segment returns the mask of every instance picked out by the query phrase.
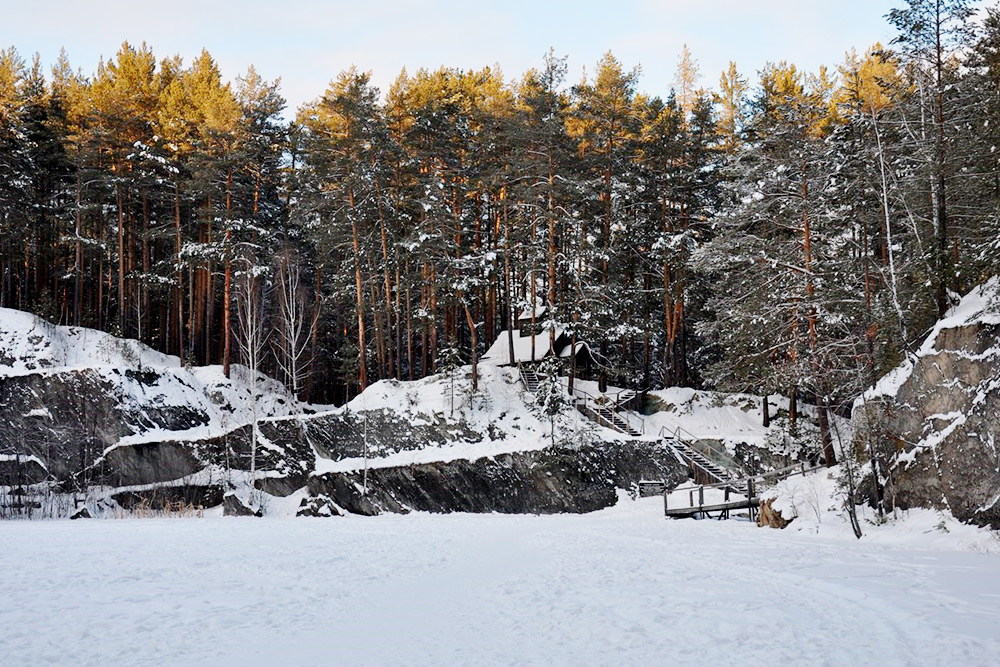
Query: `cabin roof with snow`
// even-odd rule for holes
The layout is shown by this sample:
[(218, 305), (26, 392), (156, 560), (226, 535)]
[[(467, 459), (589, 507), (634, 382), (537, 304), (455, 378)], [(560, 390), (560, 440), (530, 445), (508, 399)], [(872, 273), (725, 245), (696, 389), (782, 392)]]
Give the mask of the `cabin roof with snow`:
[[(500, 365), (505, 365), (535, 361), (540, 361), (550, 353), (550, 336), (548, 330), (534, 337), (528, 336), (522, 337), (519, 329), (515, 329), (511, 332), (513, 339), (514, 358), (510, 358), (510, 344), (507, 330), (502, 331), (489, 349), (485, 353), (482, 358), (491, 360)], [(562, 330), (556, 329), (556, 335), (557, 341), (563, 334)], [(534, 359), (532, 355), (532, 340), (534, 340)]]
[(526, 323), (530, 323), (533, 319), (537, 322), (543, 319), (547, 313), (547, 306), (543, 305), (537, 305), (534, 309), (528, 308), (521, 312), (517, 319), (518, 324)]
[(585, 341), (578, 341), (574, 344), (567, 345), (557, 353), (560, 358), (567, 358), (585, 353), (589, 355), (590, 353), (590, 347)]
[(590, 347), (584, 342), (578, 341), (574, 347), (564, 329), (555, 328), (555, 346), (553, 351), (550, 347), (551, 338), (547, 329), (534, 336), (534, 357), (532, 357), (532, 337), (528, 335), (522, 336), (520, 330), (516, 329), (512, 330), (514, 357), (510, 356), (510, 343), (507, 330), (502, 331), (492, 345), (483, 355), (482, 359), (492, 361), (498, 365), (510, 365), (520, 363), (528, 363), (540, 361), (554, 352), (557, 357), (565, 359), (577, 354), (590, 354)]

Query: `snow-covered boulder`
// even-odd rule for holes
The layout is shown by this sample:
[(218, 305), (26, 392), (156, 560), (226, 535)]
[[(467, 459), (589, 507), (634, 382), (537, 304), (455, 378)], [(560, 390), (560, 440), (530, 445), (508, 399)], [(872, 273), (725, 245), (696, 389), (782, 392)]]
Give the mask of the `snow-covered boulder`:
[(1000, 527), (1000, 277), (994, 277), (965, 296), (932, 330), (917, 352), (855, 401), (853, 417), (857, 445), (867, 451), (870, 442), (887, 466), (887, 499), (902, 507), (930, 507), (949, 510), (959, 519)]

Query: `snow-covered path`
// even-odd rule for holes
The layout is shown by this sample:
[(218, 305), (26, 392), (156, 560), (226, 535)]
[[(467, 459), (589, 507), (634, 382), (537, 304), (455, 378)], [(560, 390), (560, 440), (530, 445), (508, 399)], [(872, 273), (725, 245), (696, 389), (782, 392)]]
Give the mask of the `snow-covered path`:
[(660, 502), (652, 498), (591, 515), (542, 517), (453, 515), (331, 519), (160, 519), (0, 523), (0, 665), (390, 664), (445, 664), (874, 665), (996, 665), (1000, 651), (1000, 558), (967, 552), (922, 550), (816, 538), (734, 522), (664, 521)]

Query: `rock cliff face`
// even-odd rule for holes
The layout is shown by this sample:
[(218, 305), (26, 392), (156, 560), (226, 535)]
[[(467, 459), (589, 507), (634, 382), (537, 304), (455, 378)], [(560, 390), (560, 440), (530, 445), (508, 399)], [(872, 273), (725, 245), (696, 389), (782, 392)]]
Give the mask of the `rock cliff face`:
[(858, 447), (867, 450), (870, 442), (882, 464), (887, 502), (903, 507), (920, 506), (948, 509), (959, 519), (1000, 527), (1000, 279), (995, 277), (966, 296), (933, 330), (916, 354), (856, 401), (853, 418)]
[[(136, 484), (176, 477), (201, 468), (202, 458), (183, 447), (163, 448), (138, 446), (162, 440), (194, 441), (225, 433), (248, 420), (255, 402), (257, 413), (266, 417), (287, 415), (298, 410), (297, 402), (276, 381), (260, 376), (257, 400), (249, 394), (249, 370), (234, 365), (231, 379), (224, 376), (221, 367), (185, 368), (176, 357), (161, 354), (136, 341), (122, 339), (86, 328), (54, 326), (28, 313), (0, 308), (0, 464), (0, 485), (53, 481), (66, 488), (85, 484)], [(112, 454), (112, 450), (131, 444), (144, 461), (141, 465), (123, 452)], [(9, 457), (30, 459), (37, 464), (31, 469), (10, 464)]]
[(589, 512), (613, 505), (617, 499), (616, 489), (634, 488), (640, 479), (663, 479), (671, 488), (687, 478), (687, 470), (658, 442), (629, 440), (604, 442), (576, 447), (562, 446), (527, 452), (517, 452), (485, 458), (372, 469), (367, 476), (367, 493), (363, 493), (363, 471), (329, 473), (312, 476), (309, 481), (310, 498), (303, 502), (307, 515), (328, 502), (351, 513), (368, 514), (410, 511), (528, 513)]
[[(618, 490), (650, 477), (678, 484), (687, 473), (671, 452), (652, 439), (616, 441), (606, 432), (583, 424), (570, 408), (554, 422), (563, 433), (549, 446), (552, 423), (529, 410), (530, 401), (506, 369), (482, 367), (483, 392), (472, 398), (463, 383), (431, 377), (415, 383), (379, 382), (347, 408), (331, 410), (300, 404), (277, 383), (262, 377), (256, 399), (249, 394), (248, 370), (235, 366), (232, 379), (223, 377), (218, 367), (185, 369), (176, 358), (92, 330), (51, 326), (25, 313), (0, 308), (0, 517), (11, 508), (32, 506), (59, 507), (52, 515), (69, 515), (90, 507), (88, 514), (132, 509), (155, 510), (171, 506), (224, 506), (227, 513), (255, 513), (259, 508), (246, 498), (262, 492), (274, 498), (294, 496), (302, 515), (420, 511), (447, 512), (586, 512), (614, 504)], [(367, 493), (361, 493), (367, 468)]]
[(180, 431), (209, 424), (209, 416), (196, 402), (169, 404), (158, 400), (132, 401), (128, 397), (145, 389), (154, 392), (150, 378), (143, 378), (129, 369), (103, 368), (82, 368), (70, 370), (43, 371), (0, 377), (0, 447), (38, 458), (53, 477), (63, 479), (84, 471), (96, 461), (104, 450), (124, 437), (151, 430)]
[[(633, 489), (640, 479), (662, 479), (672, 486), (687, 478), (687, 470), (663, 444), (650, 440), (593, 440), (581, 445), (562, 444), (537, 450), (507, 452), (486, 456), (473, 455), (487, 437), (466, 423), (446, 420), (416, 424), (384, 409), (361, 413), (336, 412), (261, 421), (258, 436), (266, 444), (257, 460), (257, 488), (272, 496), (283, 497), (305, 489), (298, 515), (325, 516), (347, 513), (368, 515), (415, 511), (528, 513), (589, 512), (615, 504), (618, 489)], [(168, 441), (118, 447), (107, 454), (108, 467), (117, 471), (128, 484), (150, 486), (137, 494), (168, 501), (179, 496), (221, 498), (219, 473), (207, 482), (195, 472), (210, 464), (219, 471), (224, 452), (229, 452), (230, 462), (245, 471), (249, 466), (249, 427), (215, 439), (184, 443)], [(166, 475), (167, 493), (150, 479), (150, 475)], [(365, 484), (363, 438), (367, 440), (369, 470)], [(189, 479), (181, 491), (169, 484), (178, 479)], [(447, 452), (460, 449), (464, 457), (447, 460)], [(126, 498), (134, 503), (134, 490)]]

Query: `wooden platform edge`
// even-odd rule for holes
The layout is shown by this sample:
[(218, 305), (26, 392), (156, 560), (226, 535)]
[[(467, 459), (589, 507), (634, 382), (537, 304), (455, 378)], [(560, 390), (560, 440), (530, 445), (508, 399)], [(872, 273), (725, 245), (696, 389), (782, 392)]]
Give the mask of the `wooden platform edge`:
[(665, 516), (670, 517), (681, 517), (692, 516), (699, 513), (718, 512), (739, 509), (750, 509), (758, 507), (760, 503), (760, 495), (752, 498), (726, 503), (679, 508), (670, 508), (665, 511)]

